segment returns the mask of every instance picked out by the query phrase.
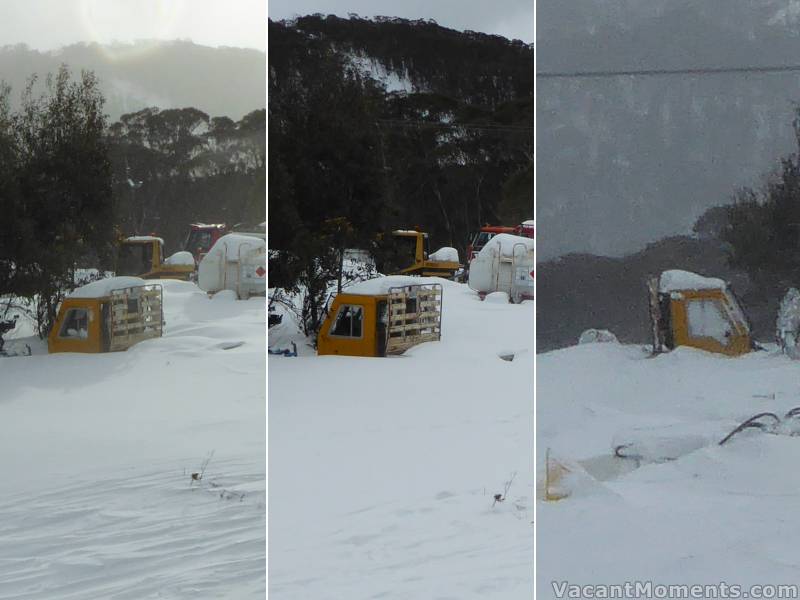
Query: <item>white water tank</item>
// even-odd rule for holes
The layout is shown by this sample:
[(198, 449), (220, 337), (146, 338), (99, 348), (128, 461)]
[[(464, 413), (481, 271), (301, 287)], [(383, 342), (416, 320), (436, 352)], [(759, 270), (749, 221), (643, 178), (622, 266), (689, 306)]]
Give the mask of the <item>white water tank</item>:
[(535, 267), (534, 244), (533, 239), (507, 234), (498, 234), (487, 243), (470, 263), (469, 274), (469, 287), (483, 295), (495, 292), (505, 292), (513, 302), (520, 303), (523, 299), (534, 299), (534, 285), (533, 272)]
[(266, 244), (265, 240), (250, 236), (232, 233), (221, 237), (217, 241), (203, 258), (198, 267), (198, 287), (209, 293), (215, 293), (222, 290), (233, 290), (239, 299), (245, 299), (255, 295), (266, 295)]

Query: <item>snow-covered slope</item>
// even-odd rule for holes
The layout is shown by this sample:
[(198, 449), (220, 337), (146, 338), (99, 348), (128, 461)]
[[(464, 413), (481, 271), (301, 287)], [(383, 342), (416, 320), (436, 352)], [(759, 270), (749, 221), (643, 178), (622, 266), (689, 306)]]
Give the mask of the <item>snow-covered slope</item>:
[(396, 92), (411, 93), (415, 91), (414, 86), (407, 70), (405, 73), (388, 69), (377, 60), (368, 56), (355, 54), (351, 53), (347, 53), (347, 57), (352, 65), (363, 74), (374, 79), (385, 87), (387, 92)]
[[(537, 502), (538, 598), (557, 597), (552, 582), (576, 584), (621, 584), (638, 581), (660, 584), (703, 584), (754, 585), (795, 583), (800, 562), (794, 549), (800, 528), (795, 509), (800, 498), (800, 438), (749, 431), (738, 435), (722, 446), (717, 443), (746, 418), (766, 410), (782, 415), (800, 403), (797, 384), (800, 364), (774, 352), (758, 352), (734, 359), (685, 348), (650, 359), (641, 347), (609, 344), (588, 344), (539, 355), (537, 362), (537, 466), (543, 477), (545, 452), (572, 470), (565, 483), (573, 495), (557, 502)], [(642, 458), (621, 469), (611, 468), (613, 448), (623, 446), (622, 452), (638, 453)]]
[[(401, 357), (361, 358), (330, 356), (269, 357), (269, 597), (281, 600), (317, 598), (367, 599), (456, 598), (463, 600), (482, 598), (529, 599), (532, 593), (533, 509), (532, 429), (533, 383), (533, 303), (515, 305), (483, 302), (467, 286), (439, 279), (444, 287), (442, 340), (417, 346)], [(493, 505), (493, 495), (504, 491), (506, 481), (511, 481), (505, 501)], [(287, 332), (282, 330), (281, 341), (271, 340), (271, 346), (285, 343)], [(513, 361), (501, 360), (500, 355), (514, 354)]]
[[(0, 595), (1, 599), (263, 598), (266, 586), (265, 559), (266, 494), (264, 365), (266, 361), (264, 299), (238, 302), (223, 294), (210, 299), (190, 282), (164, 281), (165, 337), (140, 343), (126, 352), (109, 354), (54, 354), (0, 359), (0, 460), (3, 492), (0, 498)], [(190, 479), (207, 462), (201, 481)]]

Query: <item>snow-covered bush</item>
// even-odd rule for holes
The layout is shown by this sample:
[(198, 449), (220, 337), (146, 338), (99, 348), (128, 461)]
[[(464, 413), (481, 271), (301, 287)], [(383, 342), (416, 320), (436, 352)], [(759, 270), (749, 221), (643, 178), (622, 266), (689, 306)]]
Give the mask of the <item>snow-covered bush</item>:
[[(334, 278), (337, 274), (326, 267), (324, 261), (317, 261), (314, 269), (308, 269), (301, 274), (298, 283), (294, 289), (274, 288), (269, 291), (270, 304), (275, 303), (281, 304), (296, 315), (304, 334), (310, 338), (314, 339), (327, 314), (327, 309), (338, 288), (338, 279)], [(372, 279), (380, 275), (377, 271), (373, 259), (368, 255), (362, 255), (351, 252), (341, 263), (341, 277), (343, 290), (355, 283)]]
[(800, 359), (800, 348), (798, 348), (798, 339), (800, 336), (800, 292), (795, 288), (790, 288), (781, 303), (778, 313), (776, 327), (776, 336), (781, 349), (785, 354), (794, 359)]

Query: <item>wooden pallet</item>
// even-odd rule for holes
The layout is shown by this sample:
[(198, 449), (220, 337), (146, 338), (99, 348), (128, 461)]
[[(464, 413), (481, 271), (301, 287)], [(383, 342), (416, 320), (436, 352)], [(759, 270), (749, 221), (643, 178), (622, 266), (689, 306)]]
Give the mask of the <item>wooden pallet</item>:
[(163, 294), (161, 285), (145, 285), (113, 290), (110, 295), (109, 327), (110, 337), (110, 351), (117, 351), (124, 350), (144, 340), (163, 336)]
[(416, 284), (414, 285), (390, 288), (388, 296), (388, 317), (386, 355), (392, 355), (401, 354), (410, 348), (418, 344), (431, 341), (437, 341), (441, 339), (441, 324), (442, 288), (441, 284)]

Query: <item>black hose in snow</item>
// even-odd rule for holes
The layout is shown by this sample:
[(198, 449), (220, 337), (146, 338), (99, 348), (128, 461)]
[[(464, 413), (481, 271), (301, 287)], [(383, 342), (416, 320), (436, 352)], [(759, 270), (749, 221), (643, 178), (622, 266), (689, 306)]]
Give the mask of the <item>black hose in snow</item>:
[(724, 444), (735, 435), (748, 428), (757, 428), (763, 430), (768, 424), (758, 422), (758, 420), (764, 417), (769, 417), (774, 419), (774, 425), (779, 424), (781, 420), (778, 416), (770, 412), (762, 412), (749, 418), (738, 426), (720, 441), (718, 445), (722, 445)]

